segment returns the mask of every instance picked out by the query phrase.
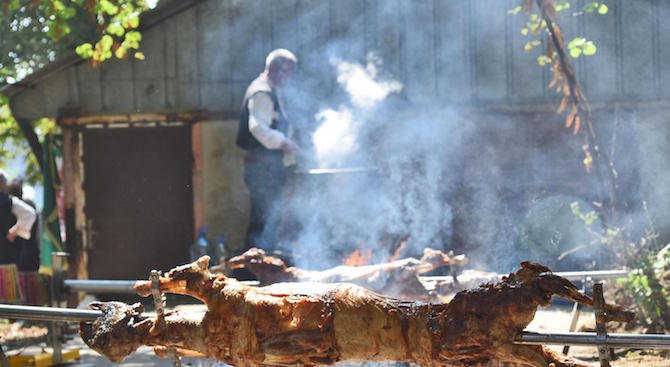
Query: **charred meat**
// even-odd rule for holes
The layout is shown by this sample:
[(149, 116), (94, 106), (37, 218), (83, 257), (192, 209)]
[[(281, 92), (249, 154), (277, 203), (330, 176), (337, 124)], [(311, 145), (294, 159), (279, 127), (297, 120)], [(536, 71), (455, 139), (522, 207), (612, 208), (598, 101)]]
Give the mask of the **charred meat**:
[[(103, 310), (106, 315), (96, 321), (81, 323), (81, 336), (89, 346), (114, 361), (120, 361), (141, 345), (152, 345), (161, 354), (170, 348), (183, 355), (196, 355), (215, 359), (237, 366), (273, 366), (334, 364), (339, 361), (407, 361), (426, 366), (456, 364), (469, 365), (494, 360), (521, 366), (546, 367), (551, 363), (558, 367), (587, 365), (558, 355), (542, 346), (513, 345), (514, 336), (523, 330), (533, 318), (537, 308), (549, 304), (553, 295), (589, 305), (593, 304), (592, 299), (578, 292), (572, 283), (551, 273), (550, 269), (539, 264), (523, 262), (520, 269), (494, 284), (485, 284), (476, 289), (461, 292), (448, 304), (424, 304), (387, 298), (357, 286), (348, 284), (283, 283), (261, 288), (249, 287), (222, 275), (213, 275), (208, 269), (209, 257), (203, 257), (196, 262), (173, 269), (160, 280), (161, 291), (190, 295), (204, 302), (207, 307), (206, 313), (189, 315), (174, 313), (168, 314), (159, 328), (156, 319), (142, 316), (140, 307), (115, 302), (91, 304), (92, 308)], [(608, 317), (613, 320), (628, 321), (633, 315), (613, 305), (607, 305)], [(150, 282), (139, 282), (136, 286), (139, 295), (147, 296), (151, 293)]]

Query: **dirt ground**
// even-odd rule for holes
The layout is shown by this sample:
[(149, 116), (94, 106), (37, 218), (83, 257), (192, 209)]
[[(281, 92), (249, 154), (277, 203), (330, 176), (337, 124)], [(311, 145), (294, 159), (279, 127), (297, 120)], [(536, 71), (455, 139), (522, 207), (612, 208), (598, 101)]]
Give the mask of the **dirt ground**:
[[(147, 347), (141, 348), (121, 364), (113, 364), (86, 346), (76, 334), (67, 344), (66, 348), (80, 348), (81, 360), (73, 363), (63, 364), (69, 367), (131, 367), (144, 366), (167, 367), (173, 366), (172, 361), (158, 358), (154, 355), (152, 349)], [(534, 320), (527, 329), (528, 331), (545, 332), (567, 332), (569, 327), (571, 306), (567, 305), (559, 305), (539, 310)], [(651, 351), (619, 351), (615, 353), (621, 357), (612, 361), (610, 365), (622, 367), (670, 367), (670, 357)], [(571, 347), (570, 355), (591, 363), (595, 366), (600, 366), (597, 356), (597, 351), (595, 347)], [(221, 367), (225, 364), (209, 360), (202, 360), (191, 358), (184, 358), (181, 363), (185, 367)], [(587, 310), (581, 313), (578, 327), (582, 325), (593, 325), (593, 313)], [(34, 346), (22, 350), (23, 354), (40, 353), (41, 347)], [(200, 308), (199, 304), (179, 307), (186, 310)], [(560, 352), (563, 346), (550, 346)], [(396, 364), (375, 364), (373, 365), (396, 366)], [(368, 367), (374, 364), (366, 364)], [(10, 354), (17, 352), (13, 350)]]

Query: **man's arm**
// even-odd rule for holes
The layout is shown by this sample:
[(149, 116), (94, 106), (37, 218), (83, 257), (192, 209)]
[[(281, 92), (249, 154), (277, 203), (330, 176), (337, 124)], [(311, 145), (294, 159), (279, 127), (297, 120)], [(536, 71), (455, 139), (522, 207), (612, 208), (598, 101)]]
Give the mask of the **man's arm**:
[(35, 209), (17, 197), (12, 196), (12, 213), (16, 216), (17, 220), (16, 224), (8, 230), (7, 238), (12, 242), (18, 236), (27, 240), (31, 238), (31, 229), (37, 215)]
[(275, 113), (273, 103), (269, 95), (265, 93), (258, 93), (249, 99), (249, 129), (252, 135), (267, 149), (280, 149), (286, 152), (294, 152), (298, 150), (297, 146), (285, 135), (281, 132), (270, 127)]

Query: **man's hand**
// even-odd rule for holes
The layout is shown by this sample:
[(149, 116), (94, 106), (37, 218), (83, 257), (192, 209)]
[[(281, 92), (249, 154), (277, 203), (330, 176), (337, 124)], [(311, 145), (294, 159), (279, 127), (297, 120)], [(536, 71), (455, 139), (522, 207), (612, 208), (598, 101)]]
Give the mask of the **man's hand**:
[(281, 143), (280, 148), (285, 154), (298, 154), (302, 153), (300, 147), (291, 140), (290, 139), (286, 139)]
[(9, 231), (6, 236), (6, 237), (8, 241), (13, 243), (15, 240), (17, 236), (16, 232), (10, 231)]

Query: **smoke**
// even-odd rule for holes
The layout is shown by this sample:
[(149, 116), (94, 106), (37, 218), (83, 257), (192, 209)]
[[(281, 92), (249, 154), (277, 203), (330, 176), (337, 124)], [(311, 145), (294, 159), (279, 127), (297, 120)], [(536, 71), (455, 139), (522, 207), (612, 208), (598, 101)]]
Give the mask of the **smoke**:
[(338, 58), (332, 58), (330, 62), (337, 75), (337, 83), (348, 94), (350, 105), (340, 105), (337, 110), (331, 108), (327, 108), (317, 113), (315, 117), (318, 127), (311, 138), (316, 151), (317, 161), (321, 167), (340, 167), (346, 162), (350, 155), (357, 151), (358, 146), (357, 142), (361, 128), (367, 119), (366, 113), (383, 101), (391, 94), (402, 90), (402, 84), (394, 80), (378, 80), (377, 66), (382, 62), (372, 54), (370, 54), (366, 65), (345, 61)]
[[(523, 18), (508, 18), (506, 4), (436, 2), (407, 6), (402, 2), (352, 2), (336, 7), (315, 2), (302, 3), (295, 9), (285, 9), (271, 21), (272, 36), (248, 47), (249, 60), (261, 60), (270, 49), (283, 46), (296, 52), (299, 62), (295, 83), (286, 93), (289, 118), (301, 134), (301, 146), (312, 158), (303, 161), (291, 179), (283, 246), (301, 267), (320, 268), (341, 264), (342, 257), (359, 247), (374, 250), (377, 261), (387, 255), (388, 245), (408, 238), (405, 255), (416, 255), (425, 246), (468, 253), (474, 266), (506, 272), (524, 259), (548, 262), (555, 260), (543, 249), (559, 243), (567, 249), (584, 245), (578, 222), (541, 233), (531, 232), (557, 222), (546, 213), (560, 212), (575, 200), (595, 209), (604, 201), (596, 175), (584, 172), (582, 140), (563, 128), (564, 118), (550, 111), (525, 113), (523, 106), (551, 103), (554, 96), (547, 88), (549, 73), (535, 65), (534, 57), (520, 51), (528, 40), (515, 30), (523, 25)], [(656, 134), (664, 120), (652, 111), (632, 129), (628, 120), (613, 126), (610, 110), (593, 106), (603, 152), (617, 146), (615, 161), (624, 200), (630, 203), (641, 202), (641, 188), (667, 203), (665, 192), (667, 177), (657, 167), (668, 167), (664, 134)], [(613, 58), (609, 40), (618, 33), (605, 28), (611, 18), (586, 23), (599, 45), (598, 56), (574, 63), (588, 95), (606, 102), (615, 94)], [(348, 174), (305, 174), (311, 168), (358, 168)], [(640, 141), (652, 141), (643, 160), (638, 159), (636, 137), (642, 132)], [(629, 221), (643, 223), (644, 212), (628, 207)], [(248, 19), (234, 17), (241, 24), (239, 34), (253, 33)], [(261, 69), (240, 65), (250, 78)], [(648, 179), (641, 184), (639, 165)], [(527, 248), (520, 244), (528, 238), (534, 239)], [(644, 127), (648, 120), (656, 121), (653, 128)], [(494, 107), (513, 107), (510, 113)], [(611, 128), (619, 132), (615, 142)]]
[(357, 146), (356, 140), (359, 127), (355, 121), (351, 110), (342, 106), (338, 110), (328, 109), (320, 112), (315, 116), (319, 127), (312, 137), (312, 141), (316, 151), (317, 160), (321, 167), (340, 167), (346, 159)]
[(377, 63), (382, 62), (371, 53), (368, 57), (367, 65), (364, 66), (356, 63), (346, 62), (336, 58), (332, 59), (331, 62), (337, 71), (337, 81), (348, 94), (354, 107), (362, 109), (368, 109), (373, 107), (385, 99), (389, 94), (402, 91), (402, 84), (395, 80), (377, 80)]
[[(316, 168), (349, 168), (349, 172), (316, 175), (298, 174), (291, 197), (291, 211), (299, 231), (289, 242), (290, 250), (299, 265), (308, 268), (322, 268), (340, 264), (344, 256), (357, 248), (373, 249), (376, 261), (387, 260), (394, 244), (401, 240), (408, 239), (404, 255), (418, 256), (425, 247), (448, 248), (451, 229), (452, 211), (446, 199), (453, 184), (449, 182), (458, 176), (445, 172), (461, 150), (458, 143), (469, 129), (467, 124), (448, 108), (437, 109), (432, 106), (416, 106), (399, 97), (403, 85), (396, 80), (381, 77), (378, 70), (384, 66), (379, 58), (369, 54), (365, 64), (331, 57), (331, 63), (338, 85), (345, 94), (344, 101), (335, 108), (324, 108), (314, 114), (317, 125), (311, 138), (316, 158)], [(315, 259), (314, 253), (322, 254)]]

